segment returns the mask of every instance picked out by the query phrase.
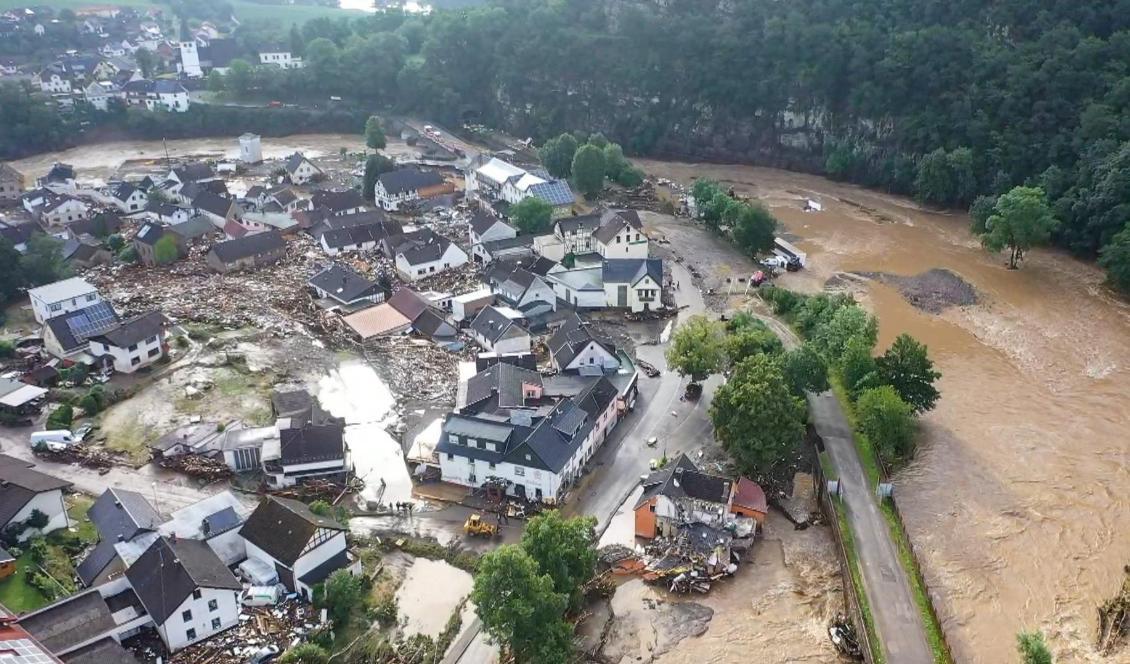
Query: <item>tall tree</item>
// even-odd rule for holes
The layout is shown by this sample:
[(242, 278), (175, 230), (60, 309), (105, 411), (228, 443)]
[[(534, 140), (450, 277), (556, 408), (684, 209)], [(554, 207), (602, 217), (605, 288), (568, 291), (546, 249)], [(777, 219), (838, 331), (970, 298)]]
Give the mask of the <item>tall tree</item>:
[(849, 342), (854, 339), (862, 340), (869, 348), (873, 348), (877, 340), (878, 332), (877, 320), (857, 305), (838, 308), (827, 321), (816, 329), (812, 339), (815, 345), (830, 362), (837, 363), (843, 356)]
[(21, 287), (25, 285), (25, 275), (21, 267), (21, 257), (19, 253), (7, 238), (0, 237), (0, 305), (13, 300), (18, 293)]
[(564, 133), (559, 136), (548, 141), (538, 150), (539, 157), (548, 172), (556, 178), (567, 178), (571, 176), (573, 160), (578, 148), (577, 140), (570, 134)]
[(392, 160), (381, 154), (375, 153), (367, 157), (363, 176), (362, 193), (365, 198), (370, 201), (374, 200), (375, 193), (374, 191), (376, 182), (381, 174), (395, 170), (396, 166)]
[(1130, 293), (1130, 223), (1123, 230), (1114, 236), (1110, 242), (1101, 250), (1100, 264), (1107, 272), (1107, 276), (1110, 283), (1125, 293)]
[(766, 471), (787, 459), (804, 434), (806, 410), (803, 401), (795, 396), (776, 361), (766, 355), (756, 355), (746, 359), (736, 366), (729, 380), (717, 390), (710, 408), (710, 413), (717, 437), (725, 448), (735, 459), (743, 472)]
[(731, 231), (736, 244), (748, 253), (755, 254), (766, 252), (773, 248), (775, 240), (777, 221), (767, 208), (759, 203), (741, 205)]
[(1047, 243), (1056, 227), (1057, 222), (1046, 202), (1044, 191), (1039, 187), (1016, 187), (999, 197), (993, 212), (986, 222), (986, 232), (982, 237), (982, 245), (990, 251), (999, 252), (1007, 248), (1010, 252), (1009, 267), (1015, 269), (1026, 251), (1032, 247)]
[(516, 664), (567, 664), (571, 655), (572, 628), (562, 618), (568, 603), (567, 596), (554, 590), (554, 581), (550, 576), (539, 571), (537, 562), (521, 547), (514, 545), (504, 545), (480, 558), (475, 575), (471, 597), (486, 632), (500, 643), (513, 657)]
[(859, 429), (875, 447), (882, 458), (888, 461), (908, 458), (913, 450), (915, 423), (912, 407), (901, 399), (892, 386), (885, 385), (862, 391), (856, 403), (856, 416)]
[(1046, 643), (1042, 632), (1022, 632), (1017, 635), (1017, 648), (1021, 658), (1021, 664), (1053, 664), (1053, 657)]
[(778, 337), (764, 325), (751, 325), (743, 327), (728, 334), (725, 340), (725, 352), (728, 363), (732, 366), (737, 364), (749, 357), (761, 354), (776, 355), (782, 352), (782, 344)]
[(939, 393), (934, 384), (942, 375), (935, 370), (926, 347), (908, 334), (904, 333), (899, 335), (883, 355), (876, 359), (876, 366), (880, 381), (892, 386), (904, 401), (912, 406), (916, 412), (921, 413), (932, 409), (939, 398)]
[(376, 150), (384, 149), (387, 145), (387, 141), (385, 136), (380, 118), (374, 115), (366, 121), (364, 133), (365, 133), (366, 145), (370, 148)]
[(548, 229), (551, 225), (553, 208), (548, 202), (533, 196), (528, 196), (509, 208), (508, 213), (511, 219), (521, 232), (527, 234), (538, 234)]
[(144, 48), (139, 48), (134, 55), (135, 61), (141, 73), (144, 78), (151, 78), (156, 72), (156, 68), (158, 63), (155, 54), (151, 51)]
[(154, 246), (154, 259), (157, 264), (162, 265), (170, 263), (176, 260), (179, 256), (179, 250), (175, 240), (171, 233), (168, 233), (157, 241)]
[(343, 628), (357, 609), (365, 600), (365, 588), (363, 578), (351, 574), (348, 570), (340, 569), (331, 574), (324, 584), (322, 594), (322, 603), (338, 628)]
[(780, 359), (783, 375), (797, 396), (803, 397), (807, 391), (817, 393), (825, 391), (829, 388), (826, 363), (810, 342), (805, 342), (800, 346), (786, 352)]
[(691, 377), (692, 382), (700, 382), (710, 375), (720, 371), (725, 358), (725, 338), (721, 325), (700, 315), (696, 315), (689, 318), (674, 331), (666, 356), (668, 365), (683, 375)]
[(838, 361), (839, 374), (846, 389), (853, 398), (858, 396), (863, 391), (881, 384), (877, 366), (872, 354), (873, 346), (865, 339), (855, 336), (848, 341), (841, 356)]
[(595, 531), (596, 519), (588, 517), (563, 518), (558, 510), (550, 510), (530, 520), (522, 536), (522, 547), (537, 563), (539, 571), (553, 579), (554, 591), (569, 597), (571, 608), (579, 608), (582, 598), (582, 588), (593, 576), (596, 562)]
[(571, 169), (574, 182), (579, 191), (588, 198), (592, 198), (599, 194), (603, 187), (605, 169), (604, 156), (602, 149), (590, 144), (580, 147), (575, 153)]
[(70, 276), (70, 270), (64, 261), (62, 255), (62, 242), (50, 235), (40, 234), (32, 237), (27, 243), (27, 250), (20, 261), (27, 286), (37, 286), (60, 280)]

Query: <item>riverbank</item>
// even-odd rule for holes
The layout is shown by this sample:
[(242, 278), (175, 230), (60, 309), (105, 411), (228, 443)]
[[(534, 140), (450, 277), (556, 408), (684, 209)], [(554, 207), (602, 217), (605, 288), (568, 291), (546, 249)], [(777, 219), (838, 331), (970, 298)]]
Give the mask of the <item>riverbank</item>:
[[(1014, 658), (1013, 634), (1022, 629), (1043, 629), (1057, 655), (1068, 661), (1095, 661), (1096, 607), (1119, 588), (1123, 565), (1130, 559), (1130, 540), (1119, 536), (1130, 528), (1130, 472), (1121, 420), (1130, 407), (1130, 308), (1103, 288), (1100, 270), (1052, 251), (1031, 251), (1022, 270), (1010, 271), (969, 235), (966, 215), (929, 212), (907, 200), (809, 176), (760, 168), (640, 160), (649, 173), (688, 184), (696, 177), (711, 177), (766, 202), (809, 258), (809, 270), (783, 276), (783, 286), (807, 292), (821, 291), (826, 281), (846, 272), (876, 272), (908, 276), (943, 267), (972, 285), (980, 302), (931, 314), (915, 307), (894, 288), (871, 280), (856, 286), (858, 298), (880, 318), (880, 349), (904, 331), (927, 343), (942, 375), (939, 407), (925, 418), (918, 458), (895, 477), (900, 507), (956, 661), (994, 663)], [(803, 212), (808, 197), (822, 202), (822, 213)]]

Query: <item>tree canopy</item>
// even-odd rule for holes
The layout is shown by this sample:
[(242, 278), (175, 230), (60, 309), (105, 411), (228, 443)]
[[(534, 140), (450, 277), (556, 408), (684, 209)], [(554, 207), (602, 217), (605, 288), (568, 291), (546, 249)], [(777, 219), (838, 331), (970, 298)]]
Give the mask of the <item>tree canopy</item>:
[(710, 408), (710, 413), (717, 437), (724, 447), (734, 458), (744, 472), (765, 471), (785, 460), (804, 435), (806, 410), (802, 400), (797, 397), (783, 375), (780, 365), (771, 356), (755, 355), (744, 360), (736, 366), (729, 380), (717, 390)]
[(567, 178), (571, 176), (574, 156), (579, 146), (575, 137), (568, 133), (564, 133), (559, 136), (548, 140), (538, 151), (539, 157), (548, 172), (553, 176), (559, 178)]
[(1057, 225), (1057, 221), (1048, 205), (1042, 188), (1019, 186), (1000, 196), (985, 224), (985, 232), (982, 236), (982, 244), (988, 250), (998, 252), (1004, 249), (1010, 249), (1009, 268), (1016, 268), (1024, 253), (1033, 246), (1047, 243)]
[(908, 458), (913, 450), (915, 424), (913, 408), (901, 399), (895, 389), (887, 384), (878, 387), (867, 389), (859, 395), (856, 405), (857, 425), (859, 429), (877, 449), (880, 456), (888, 461)]
[(940, 395), (934, 384), (942, 375), (934, 369), (933, 361), (928, 356), (927, 347), (916, 340), (908, 334), (904, 333), (899, 335), (883, 355), (875, 360), (879, 378), (882, 382), (893, 387), (903, 400), (919, 413), (932, 409)]
[(508, 214), (515, 226), (524, 234), (538, 234), (550, 228), (552, 220), (553, 206), (539, 197), (528, 196), (509, 208)]
[(384, 149), (387, 145), (387, 141), (380, 118), (374, 115), (368, 118), (365, 125), (364, 133), (367, 147), (376, 150)]
[(536, 562), (539, 570), (553, 580), (554, 591), (569, 597), (572, 608), (578, 608), (582, 597), (581, 588), (594, 574), (596, 560), (595, 541), (595, 518), (588, 517), (563, 518), (557, 510), (549, 510), (529, 521), (522, 537), (522, 547)]
[(571, 169), (574, 183), (577, 189), (585, 196), (589, 198), (595, 197), (602, 189), (605, 175), (605, 159), (603, 150), (595, 145), (587, 144), (578, 148), (574, 156)]
[(829, 388), (827, 365), (822, 357), (808, 341), (800, 346), (785, 353), (780, 360), (783, 374), (797, 396), (803, 397), (806, 392), (813, 392), (817, 393), (825, 391)]
[(1046, 643), (1042, 632), (1022, 632), (1017, 635), (1017, 648), (1021, 658), (1021, 664), (1053, 664), (1053, 657)]
[(710, 375), (720, 371), (726, 357), (725, 336), (721, 325), (700, 315), (696, 315), (689, 318), (674, 331), (666, 355), (669, 366), (683, 375), (690, 377), (693, 382), (700, 382)]
[(179, 256), (179, 250), (174, 237), (171, 234), (167, 233), (154, 244), (153, 251), (154, 259), (157, 264), (162, 265), (170, 263), (176, 260)]

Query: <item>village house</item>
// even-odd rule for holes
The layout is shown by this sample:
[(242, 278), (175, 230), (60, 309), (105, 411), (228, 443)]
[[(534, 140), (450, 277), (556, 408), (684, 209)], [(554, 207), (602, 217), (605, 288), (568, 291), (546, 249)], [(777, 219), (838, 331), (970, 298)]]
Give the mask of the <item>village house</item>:
[(32, 306), (35, 320), (40, 323), (44, 323), (47, 319), (80, 309), (101, 301), (102, 298), (95, 287), (80, 277), (74, 277), (27, 290)]
[(291, 182), (296, 185), (303, 185), (323, 177), (324, 175), (323, 171), (314, 164), (300, 152), (296, 152), (285, 159), (285, 170)]
[(111, 198), (114, 205), (124, 214), (131, 214), (143, 211), (148, 203), (148, 197), (146, 193), (130, 183), (126, 182), (119, 182), (111, 187)]
[[(62, 493), (72, 487), (72, 483), (32, 469), (36, 464), (0, 453), (0, 530), (7, 531), (12, 528), (23, 529), (14, 537), (21, 543), (36, 535), (46, 534), (71, 525)], [(40, 525), (31, 525), (36, 519), (47, 520)]]
[(173, 536), (159, 538), (126, 570), (126, 577), (167, 648), (173, 653), (234, 626), (239, 622), (241, 584), (206, 542)]
[(268, 484), (275, 487), (293, 486), (302, 480), (321, 477), (342, 477), (348, 469), (348, 448), (344, 442), (343, 428), (340, 424), (332, 423), (323, 425), (310, 424), (294, 427), (278, 425), (278, 437), (264, 440), (261, 455), (262, 466)]
[(446, 181), (439, 173), (412, 168), (404, 168), (380, 174), (374, 186), (374, 201), (382, 208), (389, 211), (398, 211), (406, 204), (454, 193), (454, 185)]
[(308, 233), (318, 241), (326, 231), (342, 229), (355, 226), (365, 226), (383, 224), (388, 235), (397, 235), (403, 232), (400, 223), (391, 219), (380, 209), (366, 210), (361, 212), (338, 215), (333, 215), (325, 208), (315, 208), (308, 211), (298, 211), (293, 215), (305, 228)]
[(648, 259), (611, 259), (602, 261), (602, 277), (607, 307), (626, 308), (636, 313), (662, 308), (663, 265), (661, 259)]
[(59, 194), (44, 188), (40, 188), (26, 193), (21, 197), (23, 208), (42, 224), (48, 228), (59, 229), (70, 223), (88, 218), (89, 212), (89, 205), (84, 201), (66, 194)]
[(273, 47), (262, 50), (258, 53), (260, 65), (273, 65), (285, 69), (298, 69), (302, 68), (303, 64), (302, 58), (293, 56), (290, 50), (279, 47)]
[(16, 224), (0, 221), (0, 236), (9, 241), (15, 250), (21, 254), (25, 254), (27, 250), (27, 243), (34, 236), (43, 232), (39, 225), (31, 221)]
[(602, 214), (600, 226), (592, 232), (592, 249), (604, 259), (644, 259), (649, 256), (648, 237), (644, 234), (638, 212), (634, 210), (621, 210), (617, 211), (607, 211)]
[(531, 172), (484, 153), (472, 161), (466, 172), (465, 183), (467, 196), (477, 198), (489, 204), (498, 202), (513, 205), (530, 196), (538, 198), (552, 206), (554, 218), (566, 216), (571, 212), (575, 198), (567, 182), (551, 178), (546, 172)]
[(469, 243), (473, 246), (489, 241), (513, 238), (517, 236), (517, 230), (494, 215), (482, 210), (477, 210), (469, 221), (468, 226)]
[(336, 256), (344, 252), (353, 251), (375, 250), (384, 241), (394, 235), (402, 234), (401, 225), (395, 222), (377, 222), (360, 225), (348, 225), (337, 228), (333, 228), (332, 220), (340, 218), (330, 218), (325, 225), (328, 229), (322, 231), (319, 238), (319, 243), (327, 255)]
[(393, 259), (398, 273), (405, 281), (414, 282), (435, 274), (460, 267), (468, 261), (467, 255), (463, 250), (446, 238), (426, 228), (420, 230), (386, 238), (382, 243), (383, 253)]
[(37, 180), (37, 186), (45, 188), (56, 193), (74, 192), (76, 188), (76, 172), (73, 165), (59, 162), (55, 162), (47, 174)]
[(85, 587), (93, 587), (125, 573), (127, 565), (116, 548), (120, 544), (129, 542), (146, 533), (155, 533), (163, 519), (142, 494), (114, 487), (105, 490), (94, 502), (88, 512), (88, 517), (100, 537), (98, 544), (90, 550), (76, 568), (76, 572)]
[(469, 327), (469, 333), (478, 344), (487, 351), (502, 354), (529, 353), (533, 344), (529, 331), (521, 323), (522, 313), (508, 307), (487, 306), (480, 311)]
[(107, 356), (111, 358), (114, 370), (121, 373), (131, 373), (155, 363), (164, 357), (166, 351), (164, 342), (166, 317), (158, 311), (151, 311), (122, 322), (115, 327), (89, 338), (89, 348), (92, 355), (101, 358)]
[(443, 481), (474, 488), (488, 484), (504, 487), (509, 495), (553, 502), (559, 500), (580, 475), (586, 463), (598, 449), (618, 422), (624, 404), (616, 387), (607, 378), (595, 377), (579, 388), (573, 384), (561, 389), (537, 373), (502, 361), (468, 379), (456, 411), (446, 418), (436, 449)]
[(7, 163), (0, 162), (0, 204), (2, 204), (19, 200), (25, 188), (26, 179), (24, 175)]
[(330, 216), (341, 216), (362, 213), (367, 207), (367, 203), (360, 193), (353, 189), (339, 190), (327, 190), (321, 189), (313, 192), (311, 199), (311, 208), (324, 208)]
[(63, 360), (70, 360), (90, 365), (96, 363), (96, 358), (88, 353), (90, 338), (116, 327), (121, 320), (109, 302), (99, 300), (92, 305), (47, 319), (42, 332), (45, 350), (53, 356)]
[(223, 228), (231, 221), (236, 221), (244, 215), (244, 211), (233, 199), (207, 191), (200, 191), (192, 200), (192, 206), (196, 212), (209, 218), (217, 228)]
[(182, 223), (189, 220), (193, 215), (193, 211), (191, 208), (181, 207), (175, 205), (153, 201), (149, 201), (146, 207), (146, 211), (145, 216), (152, 220), (168, 226)]
[(91, 82), (84, 87), (82, 91), (83, 97), (85, 101), (97, 110), (105, 112), (109, 110), (110, 100), (115, 99), (124, 103), (126, 99), (126, 95), (123, 89), (113, 82), (105, 80), (97, 80)]
[(38, 84), (41, 91), (48, 94), (70, 94), (72, 90), (72, 81), (65, 74), (53, 69), (46, 69), (39, 74), (35, 80)]
[(574, 372), (589, 375), (614, 372), (619, 370), (621, 364), (616, 346), (607, 340), (601, 339), (594, 335), (590, 326), (582, 321), (576, 314), (572, 314), (547, 342), (552, 366), (561, 373)]
[(246, 542), (248, 561), (257, 561), (277, 574), (278, 582), (307, 599), (311, 599), (314, 586), (324, 582), (335, 570), (347, 569), (354, 574), (360, 573), (360, 563), (347, 551), (346, 534), (348, 528), (331, 518), (314, 514), (305, 503), (285, 498), (268, 496), (258, 506), (239, 531)]
[(282, 259), (286, 251), (286, 242), (278, 232), (272, 231), (247, 236), (214, 244), (205, 259), (210, 268), (219, 273), (227, 273), (272, 264)]
[(246, 164), (257, 164), (263, 161), (261, 138), (258, 134), (246, 133), (239, 137), (240, 151), (240, 161)]
[(457, 332), (454, 326), (447, 322), (444, 313), (438, 310), (420, 294), (408, 288), (400, 288), (384, 303), (358, 311), (343, 318), (343, 322), (363, 341), (373, 338), (403, 333), (413, 330), (439, 343), (451, 343), (456, 340)]
[(172, 168), (166, 179), (174, 181), (183, 185), (192, 182), (202, 182), (216, 179), (216, 174), (213, 168), (208, 164), (204, 162), (191, 162)]
[(557, 297), (553, 288), (546, 279), (514, 263), (501, 263), (487, 273), (486, 279), (492, 290), (501, 300), (530, 318), (539, 316), (557, 310)]
[(376, 282), (366, 279), (345, 265), (333, 263), (310, 278), (307, 284), (323, 302), (318, 303), (322, 308), (333, 311), (352, 311), (383, 302), (386, 296), (385, 290)]
[[(95, 238), (86, 234), (75, 237), (66, 237), (60, 250), (61, 259), (73, 270), (110, 263), (113, 258), (112, 253)], [(68, 228), (68, 235), (73, 235), (70, 228)]]

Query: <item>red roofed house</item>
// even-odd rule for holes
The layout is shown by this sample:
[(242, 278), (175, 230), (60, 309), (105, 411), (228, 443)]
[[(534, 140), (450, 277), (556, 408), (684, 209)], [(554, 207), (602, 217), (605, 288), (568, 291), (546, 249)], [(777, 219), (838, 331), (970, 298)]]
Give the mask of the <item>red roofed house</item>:
[(767, 501), (763, 490), (758, 484), (747, 478), (741, 476), (734, 488), (730, 509), (731, 513), (747, 516), (756, 520), (759, 525), (764, 523), (767, 513)]

